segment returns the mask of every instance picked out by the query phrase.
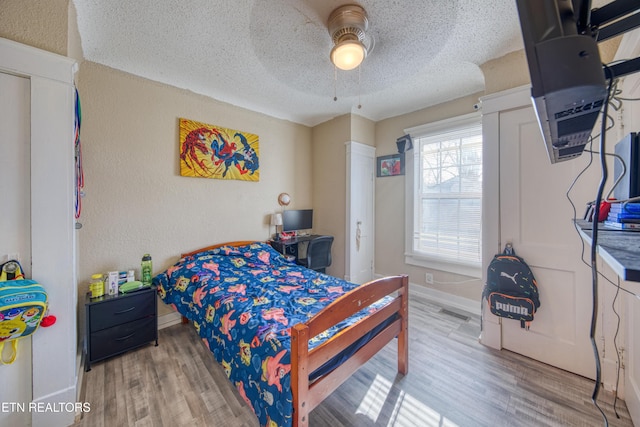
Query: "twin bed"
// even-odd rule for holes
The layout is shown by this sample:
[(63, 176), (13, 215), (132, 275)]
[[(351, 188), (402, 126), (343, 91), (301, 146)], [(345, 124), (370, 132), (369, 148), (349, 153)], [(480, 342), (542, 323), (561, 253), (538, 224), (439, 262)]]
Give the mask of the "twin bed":
[(361, 366), (388, 343), (397, 337), (398, 372), (406, 375), (408, 368), (408, 276), (393, 276), (358, 285), (307, 269), (289, 262), (266, 243), (242, 241), (215, 245), (185, 254), (176, 264), (154, 278), (161, 298), (192, 323), (241, 396), (253, 410), (262, 426), (308, 426), (310, 412)]

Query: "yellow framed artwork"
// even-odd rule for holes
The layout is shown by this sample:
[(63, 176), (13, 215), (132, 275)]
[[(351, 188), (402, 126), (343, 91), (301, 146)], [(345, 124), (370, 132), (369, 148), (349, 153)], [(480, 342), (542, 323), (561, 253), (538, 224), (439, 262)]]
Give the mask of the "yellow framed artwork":
[(254, 134), (180, 118), (179, 127), (180, 176), (253, 181), (259, 181), (259, 136)]

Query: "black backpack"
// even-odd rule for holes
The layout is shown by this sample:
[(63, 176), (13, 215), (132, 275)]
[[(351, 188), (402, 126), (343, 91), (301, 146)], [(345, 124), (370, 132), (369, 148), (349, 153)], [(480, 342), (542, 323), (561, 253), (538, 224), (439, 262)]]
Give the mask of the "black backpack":
[(490, 310), (494, 315), (520, 321), (522, 327), (528, 329), (536, 311), (540, 307), (540, 303), (537, 283), (530, 268), (523, 259), (516, 255), (511, 244), (507, 244), (503, 253), (495, 255), (487, 270), (487, 282), (483, 291), (483, 297), (487, 302)]

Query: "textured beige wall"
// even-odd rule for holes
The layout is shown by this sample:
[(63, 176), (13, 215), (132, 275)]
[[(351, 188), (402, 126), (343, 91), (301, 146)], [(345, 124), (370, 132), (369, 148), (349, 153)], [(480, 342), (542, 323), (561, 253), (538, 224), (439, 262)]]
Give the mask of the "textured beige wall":
[(346, 192), (346, 153), (345, 143), (350, 140), (351, 130), (351, 115), (343, 115), (316, 126), (312, 129), (313, 195), (314, 221), (314, 233), (333, 235), (334, 239), (332, 250), (332, 265), (327, 269), (327, 273), (339, 277), (343, 277), (345, 269), (345, 256), (344, 252), (345, 244), (344, 236), (345, 232)]
[(528, 67), (524, 50), (520, 50), (487, 62), (480, 66), (485, 78), (485, 95), (498, 92), (508, 89), (530, 84), (530, 80)]
[(0, 36), (18, 42), (62, 55), (67, 55), (68, 31), (68, 6), (69, 0), (0, 0)]
[[(90, 62), (81, 64), (78, 80), (83, 111), (82, 138), (86, 197), (83, 199), (79, 251), (80, 263), (79, 276), (81, 294), (85, 292), (91, 273), (133, 269), (139, 274), (140, 260), (145, 252), (153, 256), (154, 274), (162, 271), (178, 260), (178, 254), (215, 243), (246, 239), (266, 240), (270, 234), (269, 215), (279, 210), (277, 195), (284, 190), (292, 195), (293, 207), (310, 207), (312, 203), (311, 168), (311, 132), (309, 128), (235, 107), (183, 90), (157, 83)], [(181, 117), (257, 134), (260, 145), (260, 182), (252, 182), (183, 177), (179, 175), (178, 121)]]
[[(486, 62), (480, 66), (485, 78), (485, 89), (484, 94), (486, 95), (502, 91), (508, 89), (530, 84), (530, 78), (526, 55), (524, 50), (520, 50), (508, 54), (502, 57)], [(605, 63), (611, 62), (617, 50), (621, 40), (621, 36), (599, 43), (599, 49), (602, 61)]]
[(613, 61), (622, 40), (623, 35), (621, 35), (605, 41), (598, 44), (600, 53), (601, 59), (603, 63), (609, 63)]
[(353, 114), (355, 115), (351, 115), (351, 137), (350, 141), (355, 141), (364, 144), (375, 146), (375, 129), (376, 123), (366, 118)]

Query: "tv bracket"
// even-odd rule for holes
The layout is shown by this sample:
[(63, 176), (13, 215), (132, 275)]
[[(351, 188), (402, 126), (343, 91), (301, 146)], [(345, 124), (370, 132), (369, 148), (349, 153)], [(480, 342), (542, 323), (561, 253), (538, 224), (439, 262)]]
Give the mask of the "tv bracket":
[[(640, 27), (640, 5), (638, 0), (616, 0), (600, 8), (590, 9), (591, 0), (572, 0), (576, 3), (581, 1), (581, 5), (577, 23), (579, 33), (587, 34), (592, 33), (598, 43), (599, 43)], [(640, 71), (640, 57), (612, 64), (607, 66), (613, 76), (617, 78)], [(605, 71), (605, 76), (610, 77), (608, 72)]]

